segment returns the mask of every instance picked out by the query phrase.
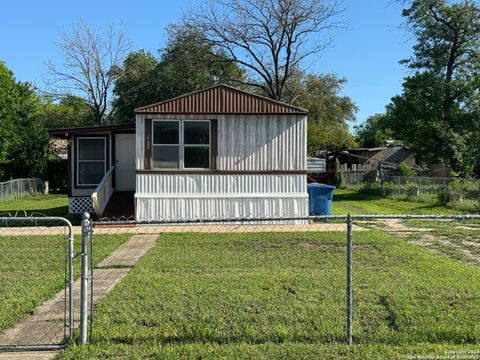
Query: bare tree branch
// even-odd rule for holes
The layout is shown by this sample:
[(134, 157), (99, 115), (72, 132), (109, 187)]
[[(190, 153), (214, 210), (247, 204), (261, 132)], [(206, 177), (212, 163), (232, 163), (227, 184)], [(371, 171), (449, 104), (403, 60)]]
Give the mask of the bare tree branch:
[(47, 62), (47, 77), (45, 81), (47, 88), (46, 92), (57, 98), (62, 98), (68, 96), (79, 96), (83, 98), (95, 114), (97, 124), (103, 124), (112, 110), (110, 106), (110, 98), (115, 81), (121, 74), (121, 68), (124, 59), (131, 46), (122, 28), (117, 29), (111, 25), (105, 34), (98, 29), (89, 26), (80, 20), (73, 28), (71, 33), (63, 33), (60, 38), (59, 47), (65, 61), (61, 66), (50, 61)]
[(331, 44), (332, 38), (330, 31), (344, 26), (338, 19), (343, 10), (338, 0), (206, 0), (200, 8), (185, 16), (185, 22), (203, 33), (206, 41), (216, 49), (220, 49), (226, 52), (233, 61), (246, 68), (251, 80), (246, 81), (246, 85), (258, 87), (268, 96), (281, 101), (283, 92), (294, 67), (298, 66), (307, 58), (322, 51)]

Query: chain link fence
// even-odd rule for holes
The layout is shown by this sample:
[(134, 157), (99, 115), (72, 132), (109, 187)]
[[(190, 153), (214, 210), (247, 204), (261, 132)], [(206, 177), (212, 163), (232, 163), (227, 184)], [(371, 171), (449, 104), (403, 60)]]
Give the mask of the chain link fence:
[(471, 212), (480, 212), (480, 181), (476, 179), (448, 178), (416, 177), (388, 176), (384, 176), (379, 185), (383, 196), (425, 202), (438, 202), (450, 207)]
[(0, 182), (0, 202), (15, 199), (21, 198), (26, 196), (33, 195), (43, 192), (43, 185), (41, 179), (37, 178), (28, 178), (26, 179), (15, 179), (8, 181), (4, 182)]
[(447, 206), (458, 210), (472, 213), (476, 213), (480, 212), (480, 180), (476, 179), (427, 177), (419, 176), (395, 176), (374, 171), (369, 172), (357, 171), (350, 171), (338, 173), (340, 187), (377, 194), (384, 197), (429, 203), (435, 203)]
[(89, 270), (90, 287), (91, 341), (99, 346), (111, 343), (134, 344), (150, 341), (163, 344), (189, 342), (214, 343), (245, 342), (249, 343), (286, 342), (415, 344), (420, 342), (461, 344), (480, 341), (480, 330), (471, 314), (480, 312), (480, 272), (480, 215), (455, 216), (412, 215), (408, 216), (352, 215), (279, 218), (215, 219), (196, 221), (146, 222), (105, 220), (93, 222), (89, 246), (94, 253), (101, 236), (122, 237), (122, 245)]
[(73, 309), (73, 258), (74, 254), (73, 243), (73, 228), (69, 221), (63, 218), (47, 217), (4, 217), (0, 217), (0, 351), (39, 350), (61, 349), (72, 341), (74, 320)]
[[(83, 220), (82, 227), (74, 228), (63, 218), (0, 218), (0, 351), (60, 349), (70, 343), (77, 323), (80, 343), (91, 342), (89, 353), (94, 358), (109, 344), (123, 344), (128, 358), (128, 345), (200, 343), (205, 344), (252, 343), (384, 344), (389, 345), (440, 344), (480, 344), (480, 331), (475, 314), (480, 313), (480, 215), (343, 215), (331, 216), (231, 219), (213, 219), (197, 221), (142, 222), (133, 220)], [(74, 244), (73, 231), (78, 237)]]

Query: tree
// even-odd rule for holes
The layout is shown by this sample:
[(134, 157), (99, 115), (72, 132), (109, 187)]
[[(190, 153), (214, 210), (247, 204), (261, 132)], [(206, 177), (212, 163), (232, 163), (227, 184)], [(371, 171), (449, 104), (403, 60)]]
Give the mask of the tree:
[(394, 97), (387, 110), (395, 136), (411, 144), (430, 161), (443, 161), (458, 173), (472, 167), (473, 141), (478, 134), (472, 134), (472, 130), (478, 127), (478, 103), (480, 79), (480, 9), (477, 3), (467, 0), (450, 4), (445, 0), (413, 0), (403, 12), (408, 27), (416, 39), (412, 57), (401, 62), (416, 72), (404, 80), (402, 95)]
[(18, 135), (15, 131), (14, 121), (15, 117), (15, 107), (17, 102), (16, 85), (13, 74), (7, 67), (4, 62), (0, 61), (0, 179), (5, 178), (6, 174), (5, 168), (10, 162), (9, 154), (10, 150), (18, 140)]
[(0, 178), (36, 176), (40, 176), (44, 174), (49, 156), (48, 149), (48, 135), (40, 116), (41, 106), (41, 99), (29, 83), (16, 82), (13, 73), (6, 67), (4, 63), (0, 61)]
[(333, 74), (318, 75), (314, 74), (306, 74), (298, 69), (292, 77), (290, 85), (288, 89), (288, 96), (285, 100), (293, 104), (308, 110), (308, 153), (314, 155), (317, 151), (326, 149), (332, 151), (353, 147), (355, 143), (354, 139), (349, 130), (349, 122), (355, 120), (356, 114), (358, 108), (349, 97), (340, 95), (343, 86), (346, 82), (346, 78), (339, 78)]
[(337, 1), (328, 2), (323, 0), (225, 0), (221, 1), (207, 0), (204, 5), (187, 17), (186, 21), (192, 28), (197, 29), (214, 49), (220, 49), (224, 51), (231, 61), (238, 64), (247, 70), (249, 78), (240, 82), (259, 89), (268, 97), (278, 100), (284, 100), (284, 90), (295, 68), (299, 68), (307, 58), (324, 50), (332, 41), (330, 30), (340, 25), (337, 19), (342, 10)]
[(122, 29), (115, 29), (112, 25), (107, 32), (103, 33), (98, 29), (91, 27), (80, 21), (75, 25), (71, 34), (63, 33), (59, 44), (60, 50), (65, 58), (63, 66), (56, 65), (51, 61), (47, 63), (48, 69), (48, 77), (46, 81), (50, 94), (57, 98), (62, 98), (68, 96), (81, 96), (94, 112), (96, 124), (104, 124), (112, 110), (109, 101), (115, 81), (122, 75), (118, 70), (122, 64), (125, 55), (128, 51), (130, 44)]
[(368, 117), (366, 121), (359, 125), (354, 127), (356, 134), (356, 140), (359, 146), (364, 147), (375, 147), (384, 145), (387, 140), (393, 140), (394, 138), (393, 131), (389, 127), (390, 120), (386, 114), (376, 114)]
[(221, 83), (232, 84), (237, 83), (244, 75), (242, 70), (235, 64), (227, 61), (226, 56), (220, 52), (215, 52), (210, 45), (206, 43), (198, 31), (187, 26), (179, 26), (173, 25), (168, 28), (169, 37), (166, 47), (160, 51), (161, 56), (158, 61), (152, 54), (142, 50), (130, 53), (124, 61), (122, 72), (123, 74), (116, 82), (114, 90), (115, 97), (113, 103), (116, 109), (115, 117), (118, 122), (132, 121), (134, 117), (134, 108), (160, 101)]
[(158, 64), (157, 60), (151, 53), (142, 50), (129, 53), (123, 64), (123, 76), (119, 77), (113, 90), (114, 96), (113, 102), (115, 110), (115, 122), (128, 122), (134, 120), (134, 109), (141, 106), (158, 101), (158, 97), (156, 68)]
[(41, 116), (44, 126), (48, 129), (83, 126), (92, 126), (96, 124), (95, 114), (85, 101), (84, 99), (74, 96), (66, 96), (59, 101), (61, 102), (54, 102), (50, 97), (44, 97), (42, 100)]

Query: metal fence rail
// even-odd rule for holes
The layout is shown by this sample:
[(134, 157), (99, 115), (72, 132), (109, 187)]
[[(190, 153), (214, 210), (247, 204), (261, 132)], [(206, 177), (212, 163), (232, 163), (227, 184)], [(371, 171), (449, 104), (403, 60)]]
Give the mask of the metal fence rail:
[(21, 198), (30, 195), (34, 195), (42, 191), (42, 183), (41, 179), (37, 178), (28, 178), (24, 179), (15, 179), (8, 181), (4, 182), (0, 182), (0, 202), (15, 199)]
[(72, 341), (74, 328), (73, 263), (74, 252), (73, 243), (73, 227), (67, 219), (56, 217), (0, 217), (0, 351), (54, 350), (64, 348)]

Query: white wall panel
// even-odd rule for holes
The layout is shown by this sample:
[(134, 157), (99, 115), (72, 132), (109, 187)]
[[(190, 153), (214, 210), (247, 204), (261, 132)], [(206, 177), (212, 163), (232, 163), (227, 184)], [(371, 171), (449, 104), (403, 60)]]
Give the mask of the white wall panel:
[[(218, 170), (230, 170), (234, 171), (245, 170), (257, 171), (276, 170), (306, 170), (306, 117), (297, 115), (225, 115), (219, 114), (185, 115), (177, 114), (169, 115), (161, 114), (158, 118), (169, 119), (218, 119), (218, 153), (217, 166)], [(144, 169), (144, 120), (147, 115), (136, 115), (136, 131), (137, 135), (136, 148), (137, 161), (136, 165), (139, 170)]]
[(306, 194), (306, 175), (300, 174), (238, 174), (230, 175), (208, 174), (136, 174), (136, 193), (139, 194), (240, 194), (262, 194), (283, 193)]

